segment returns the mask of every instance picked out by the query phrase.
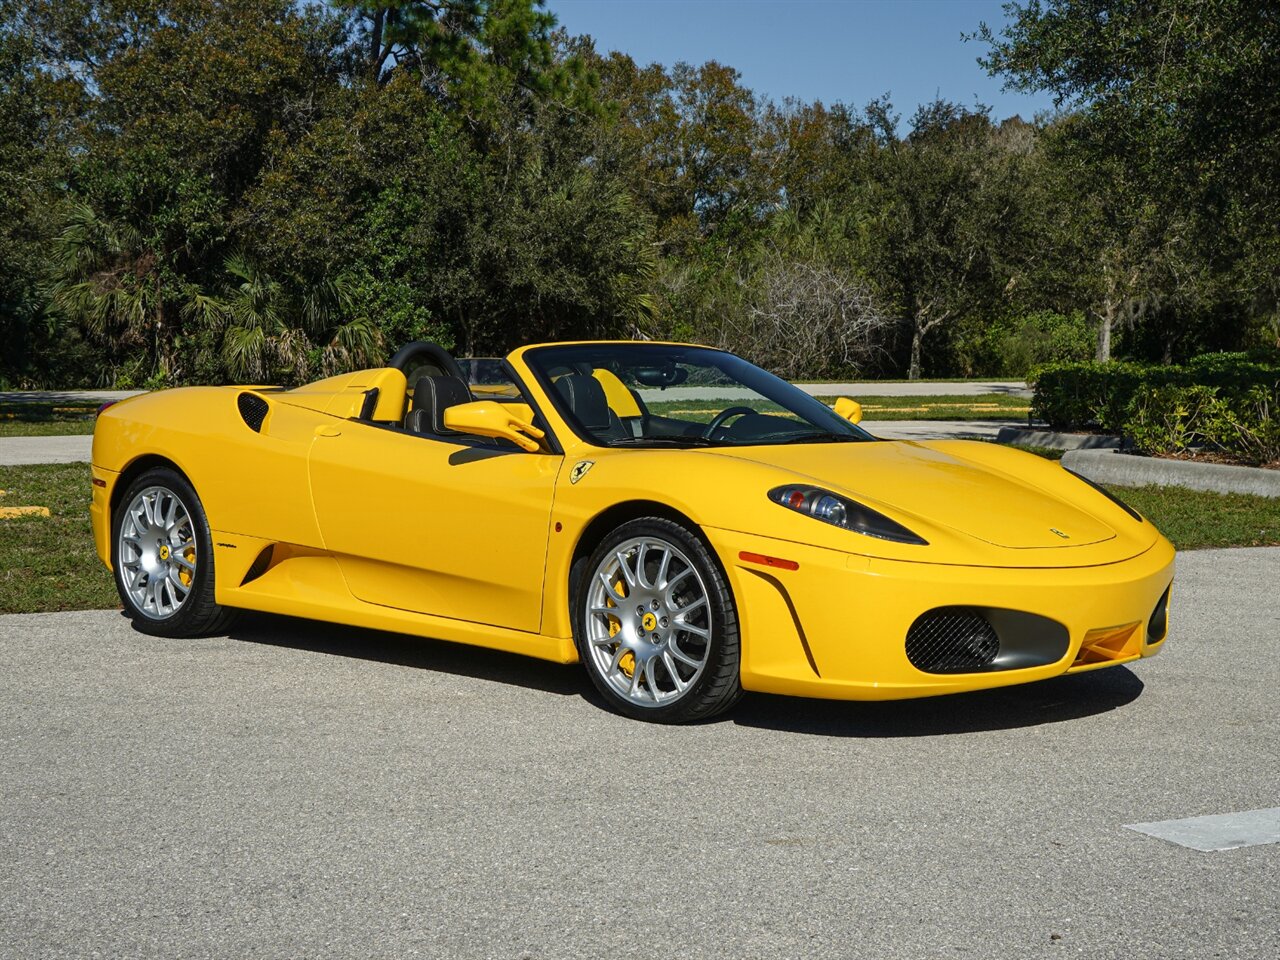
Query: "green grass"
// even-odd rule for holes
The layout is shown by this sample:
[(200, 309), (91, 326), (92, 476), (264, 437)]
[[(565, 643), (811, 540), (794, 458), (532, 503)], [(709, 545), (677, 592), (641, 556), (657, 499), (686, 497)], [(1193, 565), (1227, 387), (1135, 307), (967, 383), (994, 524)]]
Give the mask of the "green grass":
[(97, 405), (87, 404), (24, 403), (0, 405), (0, 437), (83, 435), (92, 434)]
[(92, 435), (94, 428), (94, 420), (76, 421), (72, 420), (52, 421), (8, 421), (0, 420), (0, 438), (15, 437), (82, 435)]
[(1224, 494), (1158, 486), (1134, 487), (1110, 486), (1110, 490), (1147, 518), (1180, 550), (1220, 547), (1280, 545), (1280, 498), (1269, 498), (1246, 494)]
[(0, 506), (44, 506), (50, 508), (50, 518), (27, 516), (0, 520), (0, 613), (11, 613), (118, 607), (118, 598), (109, 572), (97, 557), (92, 540), (88, 509), (91, 496), (90, 473), (87, 463), (0, 467)]
[[(0, 613), (11, 613), (118, 607), (118, 600), (110, 575), (95, 554), (89, 521), (90, 477), (87, 464), (0, 467), (0, 506), (47, 506), (52, 517), (22, 517), (0, 521)], [(1160, 487), (1114, 488), (1115, 492), (1146, 517), (1182, 550), (1214, 547), (1280, 545), (1280, 500), (1241, 494), (1219, 494)]]
[(1066, 451), (1058, 449), (1033, 445), (1021, 444), (1008, 444), (1008, 446), (1028, 452), (1047, 459), (1056, 460), (1061, 460)]

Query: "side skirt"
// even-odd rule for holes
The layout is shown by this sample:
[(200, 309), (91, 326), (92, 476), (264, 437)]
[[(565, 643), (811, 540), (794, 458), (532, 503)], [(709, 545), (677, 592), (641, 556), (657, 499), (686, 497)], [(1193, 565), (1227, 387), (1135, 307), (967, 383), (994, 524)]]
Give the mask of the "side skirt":
[(314, 549), (279, 545), (272, 552), (275, 558), (263, 573), (253, 567), (270, 543), (256, 538), (213, 532), (219, 577), (214, 596), (218, 603), (229, 607), (260, 611), (479, 646), (561, 663), (577, 663), (578, 657), (572, 638), (551, 637), (376, 605), (357, 599), (350, 593), (336, 560), (331, 555)]

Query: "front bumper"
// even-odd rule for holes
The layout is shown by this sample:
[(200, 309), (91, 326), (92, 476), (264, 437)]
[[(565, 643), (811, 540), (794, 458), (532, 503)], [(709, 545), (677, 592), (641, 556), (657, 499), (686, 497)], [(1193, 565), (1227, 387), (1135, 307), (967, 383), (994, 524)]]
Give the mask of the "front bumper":
[(110, 569), (111, 561), (110, 529), (111, 523), (109, 505), (120, 474), (91, 464), (92, 488), (90, 511), (91, 525), (96, 552), (103, 563)]
[[(1039, 568), (994, 568), (882, 560), (727, 530), (706, 529), (728, 575), (739, 610), (742, 639), (741, 683), (747, 690), (832, 699), (900, 699), (966, 691), (1028, 682), (1068, 673), (1120, 664), (1156, 654), (1163, 645), (1164, 630), (1156, 640), (1147, 635), (1148, 620), (1173, 579), (1174, 549), (1163, 537), (1145, 552), (1126, 561), (1087, 567)], [(928, 673), (914, 667), (906, 655), (906, 635), (917, 618), (928, 611), (949, 606), (992, 608), (1030, 613), (1061, 623), (1069, 633), (1065, 653), (1053, 662), (1036, 666), (969, 673)], [(740, 559), (742, 553), (783, 558), (799, 565), (795, 570)], [(1108, 628), (1138, 624), (1118, 640), (1107, 633)]]

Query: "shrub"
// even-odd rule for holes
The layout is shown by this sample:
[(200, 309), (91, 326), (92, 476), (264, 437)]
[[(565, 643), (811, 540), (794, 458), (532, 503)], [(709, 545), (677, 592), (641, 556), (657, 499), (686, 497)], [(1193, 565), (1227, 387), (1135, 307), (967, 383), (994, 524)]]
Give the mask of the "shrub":
[(1220, 436), (1225, 433), (1221, 423), (1229, 416), (1227, 406), (1213, 387), (1197, 385), (1185, 386), (1165, 384), (1157, 386), (1142, 386), (1128, 401), (1122, 432), (1141, 450), (1166, 453), (1183, 453), (1206, 442), (1208, 434)]
[(1149, 369), (1136, 364), (1118, 362), (1102, 363), (1087, 361), (1083, 362), (1049, 364), (1034, 368), (1027, 380), (1035, 391), (1032, 406), (1032, 415), (1044, 420), (1057, 429), (1073, 429), (1096, 428), (1106, 431), (1115, 431), (1123, 421), (1128, 404), (1138, 386), (1142, 383)]
[(1125, 436), (1140, 449), (1153, 453), (1181, 453), (1204, 446), (1253, 463), (1280, 460), (1280, 356), (1274, 351), (1255, 351), (1247, 353), (1202, 354), (1181, 366), (1149, 366), (1127, 363), (1072, 363), (1047, 365), (1036, 369), (1029, 379), (1034, 388), (1033, 414), (1060, 429), (1096, 429)]
[(966, 370), (980, 371), (983, 375), (1006, 377), (1026, 377), (1035, 366), (1051, 363), (1088, 360), (1095, 353), (1095, 334), (1081, 311), (1064, 314), (1047, 310), (983, 321), (974, 336), (966, 337), (960, 348), (962, 365)]

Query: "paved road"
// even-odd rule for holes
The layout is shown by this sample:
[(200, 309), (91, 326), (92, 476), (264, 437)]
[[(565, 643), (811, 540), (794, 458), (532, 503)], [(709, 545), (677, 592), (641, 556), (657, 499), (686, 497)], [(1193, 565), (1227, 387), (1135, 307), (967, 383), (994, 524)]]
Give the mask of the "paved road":
[(723, 721), (675, 730), (628, 722), (601, 709), (577, 669), (429, 642), (266, 617), (245, 618), (229, 637), (182, 642), (145, 638), (113, 611), (0, 617), (0, 958), (162, 957), (837, 958), (1274, 958), (1280, 921), (1280, 843), (1205, 854), (1124, 829), (1124, 824), (1275, 807), (1280, 787), (1279, 549), (1188, 553), (1180, 558), (1169, 649), (1153, 661), (1002, 692), (897, 704), (842, 704), (751, 696)]
[(90, 462), (92, 436), (51, 436), (46, 437), (0, 437), (0, 466), (9, 466), (50, 463)]

